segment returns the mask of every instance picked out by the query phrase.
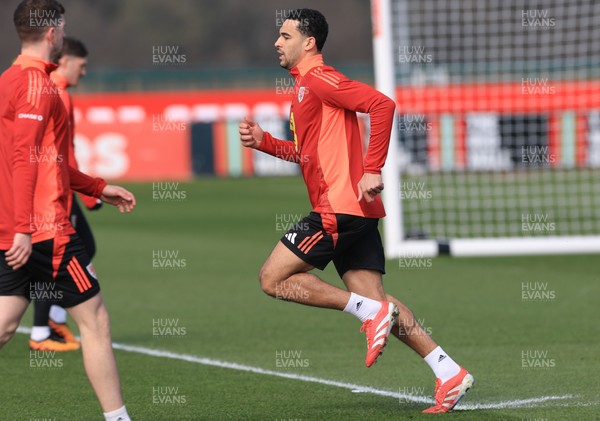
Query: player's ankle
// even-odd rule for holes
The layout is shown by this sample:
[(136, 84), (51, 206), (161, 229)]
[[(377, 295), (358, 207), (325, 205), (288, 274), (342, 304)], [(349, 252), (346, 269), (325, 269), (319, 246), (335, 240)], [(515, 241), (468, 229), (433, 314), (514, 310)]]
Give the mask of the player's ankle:
[(50, 328), (47, 326), (33, 326), (31, 332), (30, 339), (37, 342), (40, 342), (50, 337)]
[(106, 421), (131, 421), (131, 420), (127, 412), (125, 405), (121, 406), (123, 407), (117, 409), (113, 411), (103, 413), (104, 416)]
[(460, 372), (460, 367), (439, 345), (425, 357), (424, 360), (434, 372), (436, 378), (441, 378), (442, 384)]
[(353, 315), (360, 319), (363, 322), (370, 319), (373, 319), (381, 308), (381, 302), (353, 293), (352, 292), (350, 298), (343, 311)]

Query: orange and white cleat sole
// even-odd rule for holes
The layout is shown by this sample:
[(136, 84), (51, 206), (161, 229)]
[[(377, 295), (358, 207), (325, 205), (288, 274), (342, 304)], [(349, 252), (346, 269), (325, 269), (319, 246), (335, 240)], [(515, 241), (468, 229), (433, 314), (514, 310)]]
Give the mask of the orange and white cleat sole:
[(397, 306), (393, 303), (383, 301), (381, 308), (374, 318), (365, 321), (362, 326), (360, 331), (366, 333), (367, 345), (368, 349), (365, 363), (367, 367), (371, 367), (377, 360), (382, 353), (387, 343), (387, 339), (399, 313)]
[(39, 341), (29, 340), (29, 348), (34, 351), (46, 351), (65, 352), (78, 350), (80, 347), (80, 343), (67, 343), (65, 342), (53, 332), (52, 332), (49, 338)]
[(436, 404), (433, 406), (423, 411), (423, 413), (446, 413), (452, 410), (472, 387), (474, 383), (474, 379), (472, 375), (468, 373), (462, 366), (459, 373), (455, 376), (442, 384), (439, 378), (436, 379), (435, 400)]

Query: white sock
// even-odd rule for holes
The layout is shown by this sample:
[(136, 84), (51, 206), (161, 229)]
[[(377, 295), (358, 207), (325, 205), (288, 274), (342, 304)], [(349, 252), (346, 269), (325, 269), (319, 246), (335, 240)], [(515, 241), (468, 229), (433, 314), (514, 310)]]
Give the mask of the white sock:
[(454, 362), (454, 361), (439, 345), (424, 358), (425, 362), (429, 365), (434, 372), (436, 378), (440, 378), (443, 383), (458, 374), (460, 370), (460, 366)]
[(113, 411), (107, 413), (103, 413), (106, 421), (131, 421), (131, 420), (124, 405), (122, 407)]
[(50, 309), (49, 316), (50, 318), (53, 322), (62, 324), (66, 323), (67, 317), (67, 311), (63, 308), (59, 306), (55, 305), (52, 305)]
[(353, 315), (360, 319), (363, 323), (366, 320), (374, 318), (377, 313), (381, 307), (381, 303), (378, 301), (364, 297), (354, 293), (351, 293), (351, 296), (346, 306), (343, 311)]
[(47, 326), (33, 326), (31, 332), (30, 338), (33, 340), (37, 342), (47, 339), (50, 335), (50, 328)]

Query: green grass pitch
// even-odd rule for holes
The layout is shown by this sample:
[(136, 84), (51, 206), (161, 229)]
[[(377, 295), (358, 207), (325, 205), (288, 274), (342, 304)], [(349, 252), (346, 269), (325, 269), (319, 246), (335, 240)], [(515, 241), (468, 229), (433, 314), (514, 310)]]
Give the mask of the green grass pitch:
[[(95, 263), (112, 321), (113, 340), (117, 343), (240, 364), (278, 372), (361, 385), (402, 394), (432, 396), (434, 377), (418, 356), (393, 337), (380, 361), (371, 370), (364, 367), (365, 340), (357, 320), (345, 314), (274, 300), (261, 293), (257, 279), (258, 270), (290, 220), (296, 220), (310, 210), (304, 186), (299, 178), (202, 180), (174, 186), (172, 200), (153, 200), (153, 184), (135, 184), (127, 186), (138, 196), (138, 208), (129, 216), (107, 208), (88, 215), (97, 237), (98, 252)], [(600, 285), (597, 256), (556, 256), (470, 259), (438, 258), (417, 268), (401, 268), (397, 261), (387, 261), (386, 289), (408, 305), (446, 351), (474, 374), (477, 383), (462, 403), (474, 409), (460, 410), (444, 417), (459, 420), (585, 420), (599, 419), (598, 300)], [(432, 419), (420, 411), (429, 405), (402, 398), (354, 392), (340, 387), (116, 350), (127, 408), (134, 420), (367, 420)], [(102, 420), (100, 409), (83, 371), (80, 352), (41, 357), (29, 354), (26, 334), (18, 334), (0, 353), (0, 420)], [(518, 400), (564, 397), (526, 406), (510, 407)], [(332, 268), (327, 268), (322, 277), (335, 285), (342, 285)], [(33, 315), (26, 313), (22, 326), (29, 326)]]

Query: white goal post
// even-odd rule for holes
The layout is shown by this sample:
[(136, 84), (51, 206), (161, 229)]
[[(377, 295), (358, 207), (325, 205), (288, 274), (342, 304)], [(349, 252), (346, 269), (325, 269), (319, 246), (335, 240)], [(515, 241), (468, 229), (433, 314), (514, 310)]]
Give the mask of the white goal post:
[(494, 5), (476, 0), (371, 0), (375, 78), (376, 88), (397, 102), (397, 114), (393, 128), (387, 162), (383, 170), (385, 188), (383, 195), (387, 216), (384, 220), (384, 240), (387, 258), (432, 257), (441, 254), (464, 256), (600, 253), (600, 44), (594, 34), (600, 18), (600, 6), (592, 0), (548, 0), (543, 7), (532, 8), (526, 0)]

